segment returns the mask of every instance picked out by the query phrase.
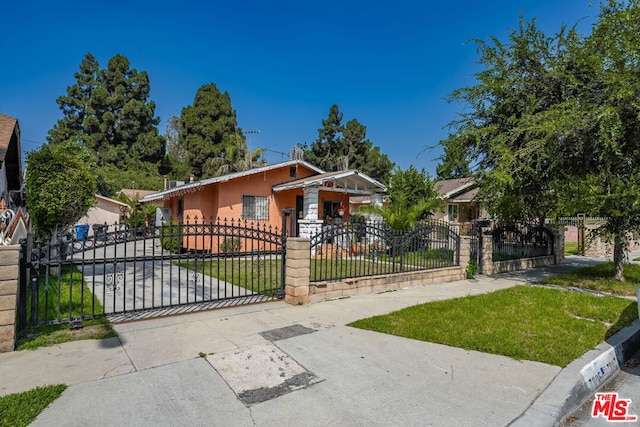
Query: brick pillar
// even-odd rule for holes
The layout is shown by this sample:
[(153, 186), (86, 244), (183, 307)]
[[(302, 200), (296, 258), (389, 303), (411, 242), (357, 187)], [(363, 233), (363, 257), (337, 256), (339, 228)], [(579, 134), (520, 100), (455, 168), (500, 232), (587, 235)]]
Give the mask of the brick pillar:
[(309, 300), (310, 270), (310, 261), (311, 257), (310, 250), (310, 239), (306, 238), (288, 238), (286, 250), (285, 287), (285, 302), (292, 304), (307, 304)]
[(20, 245), (12, 245), (10, 246), (0, 246), (0, 352), (9, 352), (15, 350), (16, 336), (16, 318), (19, 283), (19, 263)]
[(483, 234), (482, 239), (482, 252), (480, 255), (482, 258), (482, 274), (487, 275), (493, 274), (493, 263), (492, 259), (493, 249), (493, 238), (492, 234)]
[(561, 264), (564, 260), (564, 253), (565, 235), (563, 226), (557, 226), (552, 228), (554, 240), (553, 244), (554, 246), (553, 250), (554, 256), (554, 264)]
[(471, 242), (472, 236), (460, 236), (460, 251), (459, 255), (460, 265), (463, 275), (466, 275), (467, 268), (470, 261), (471, 249)]

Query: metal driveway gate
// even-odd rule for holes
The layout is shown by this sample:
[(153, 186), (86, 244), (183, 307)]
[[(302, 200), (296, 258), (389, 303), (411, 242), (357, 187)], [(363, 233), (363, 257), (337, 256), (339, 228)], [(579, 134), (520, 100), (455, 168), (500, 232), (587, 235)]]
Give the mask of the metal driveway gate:
[(185, 223), (169, 222), (160, 227), (127, 228), (122, 226), (94, 226), (92, 234), (82, 230), (74, 236), (69, 233), (53, 244), (35, 244), (29, 264), (28, 317), (32, 326), (72, 322), (106, 316), (115, 321), (194, 311), (223, 306), (265, 301), (284, 297), (284, 274), (286, 227), (279, 230), (244, 221), (208, 221), (186, 219)]

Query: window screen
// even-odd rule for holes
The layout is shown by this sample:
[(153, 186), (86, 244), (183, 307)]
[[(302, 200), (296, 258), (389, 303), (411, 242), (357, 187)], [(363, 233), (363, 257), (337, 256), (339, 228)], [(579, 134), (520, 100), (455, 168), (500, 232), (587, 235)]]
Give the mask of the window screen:
[(244, 195), (243, 198), (242, 217), (246, 220), (268, 220), (268, 196), (254, 196)]

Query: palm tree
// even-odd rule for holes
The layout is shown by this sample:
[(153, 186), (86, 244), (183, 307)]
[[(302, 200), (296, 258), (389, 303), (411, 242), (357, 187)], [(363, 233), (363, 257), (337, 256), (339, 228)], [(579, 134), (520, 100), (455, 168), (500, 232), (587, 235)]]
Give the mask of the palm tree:
[(375, 214), (379, 215), (393, 230), (400, 231), (405, 231), (411, 228), (421, 219), (442, 208), (442, 200), (433, 198), (435, 199), (424, 200), (418, 203), (413, 204), (409, 204), (405, 194), (399, 193), (392, 198), (389, 204), (380, 206), (378, 205), (369, 205), (361, 207), (360, 212)]
[(222, 153), (222, 156), (207, 159), (202, 169), (212, 176), (220, 176), (235, 172), (239, 172), (249, 170), (262, 165), (262, 157), (265, 150), (261, 148), (250, 151), (245, 141), (239, 134), (235, 134), (232, 141)]
[(420, 171), (411, 165), (406, 171), (397, 168), (391, 174), (388, 186), (389, 204), (382, 206), (369, 206), (363, 209), (366, 212), (377, 214), (393, 229), (399, 231), (405, 231), (411, 228), (421, 219), (434, 212), (443, 208), (443, 202), (435, 188), (434, 183), (424, 170)]

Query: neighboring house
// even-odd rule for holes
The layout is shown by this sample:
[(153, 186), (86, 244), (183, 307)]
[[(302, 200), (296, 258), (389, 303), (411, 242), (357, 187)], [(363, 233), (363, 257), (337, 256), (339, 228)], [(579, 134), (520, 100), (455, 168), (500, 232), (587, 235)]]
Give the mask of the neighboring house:
[(94, 206), (90, 208), (84, 216), (77, 221), (77, 224), (86, 224), (90, 226), (88, 233), (90, 237), (93, 233), (93, 229), (92, 225), (112, 225), (121, 223), (126, 216), (129, 207), (127, 204), (99, 195), (95, 195), (96, 201)]
[(146, 196), (156, 193), (158, 191), (150, 190), (128, 189), (122, 189), (116, 194), (119, 196), (125, 196), (131, 201), (140, 201)]
[[(221, 220), (240, 220), (266, 227), (281, 229), (285, 211), (297, 219), (296, 230), (292, 233), (290, 229), (288, 234), (308, 237), (314, 234), (327, 222), (339, 222), (349, 219), (348, 209), (350, 196), (377, 195), (372, 199), (381, 200), (386, 188), (377, 181), (356, 170), (326, 172), (302, 160), (291, 160), (286, 162), (259, 167), (250, 170), (188, 183), (164, 190), (144, 197), (141, 201), (145, 203), (153, 203), (162, 208), (164, 220), (174, 220), (193, 223)], [(188, 244), (188, 249), (215, 250), (208, 247), (199, 247), (207, 243)]]
[(8, 207), (23, 204), (22, 183), (21, 153), (20, 140), (20, 132), (18, 120), (12, 117), (0, 113), (0, 199), (4, 197)]
[(436, 212), (433, 218), (456, 223), (465, 223), (486, 216), (486, 214), (473, 199), (479, 193), (479, 188), (472, 178), (459, 178), (437, 181), (434, 183), (434, 187), (438, 192), (445, 204), (445, 208), (443, 212)]

